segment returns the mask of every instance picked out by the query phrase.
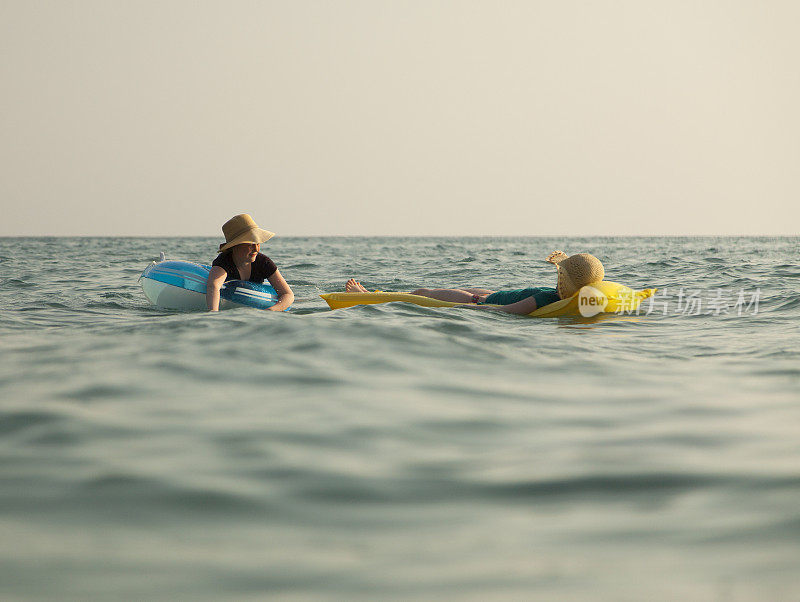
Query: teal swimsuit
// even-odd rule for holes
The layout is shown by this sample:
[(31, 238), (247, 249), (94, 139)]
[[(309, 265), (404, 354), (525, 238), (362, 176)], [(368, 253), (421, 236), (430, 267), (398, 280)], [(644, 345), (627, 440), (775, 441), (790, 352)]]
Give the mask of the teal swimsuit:
[(555, 288), (545, 287), (533, 287), (523, 289), (498, 291), (491, 294), (480, 304), (487, 304), (506, 305), (514, 303), (530, 297), (534, 297), (538, 308), (561, 300)]

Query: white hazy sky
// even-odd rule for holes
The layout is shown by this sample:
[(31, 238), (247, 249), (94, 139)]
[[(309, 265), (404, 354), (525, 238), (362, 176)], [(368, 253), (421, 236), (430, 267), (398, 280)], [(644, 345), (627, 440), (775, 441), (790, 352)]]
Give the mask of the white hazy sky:
[(364, 234), (446, 235), (800, 234), (800, 2), (775, 0), (441, 1), (233, 1), (0, 0), (0, 235), (219, 235), (221, 223), (236, 213), (250, 212), (261, 226), (284, 235)]

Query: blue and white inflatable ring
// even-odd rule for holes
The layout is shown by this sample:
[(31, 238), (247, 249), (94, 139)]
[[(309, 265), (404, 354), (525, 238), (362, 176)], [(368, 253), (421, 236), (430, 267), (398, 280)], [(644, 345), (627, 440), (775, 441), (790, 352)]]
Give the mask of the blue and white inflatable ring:
[[(211, 266), (201, 265), (185, 261), (167, 260), (153, 263), (146, 268), (139, 279), (145, 295), (151, 303), (163, 309), (191, 311), (207, 309), (206, 300), (206, 285)], [(224, 282), (220, 292), (220, 310), (243, 306), (260, 309), (266, 309), (278, 303), (278, 295), (271, 285), (239, 280)]]

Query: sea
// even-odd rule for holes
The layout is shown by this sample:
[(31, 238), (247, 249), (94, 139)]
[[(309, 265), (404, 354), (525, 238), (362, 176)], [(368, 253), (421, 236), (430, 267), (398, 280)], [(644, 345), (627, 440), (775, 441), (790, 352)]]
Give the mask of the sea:
[[(212, 238), (0, 238), (0, 600), (575, 600), (800, 601), (800, 237), (276, 237), (263, 247), (296, 293), (294, 308), (284, 313), (242, 308), (215, 313), (166, 311), (150, 305), (137, 282), (142, 270), (160, 256), (209, 264), (220, 241)], [(555, 285), (555, 269), (543, 259), (555, 249), (593, 253), (604, 262), (607, 280), (659, 291), (635, 312), (542, 319), (460, 308), (429, 308), (400, 303), (330, 310), (318, 294), (341, 290), (352, 276), (371, 289), (406, 291), (421, 287), (517, 288)]]

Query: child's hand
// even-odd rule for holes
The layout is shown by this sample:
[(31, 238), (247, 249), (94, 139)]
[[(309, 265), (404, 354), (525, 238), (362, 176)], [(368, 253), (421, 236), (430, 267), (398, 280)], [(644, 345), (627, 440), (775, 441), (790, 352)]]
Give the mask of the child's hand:
[(562, 251), (554, 251), (545, 260), (551, 263), (556, 264), (563, 260), (569, 257)]

